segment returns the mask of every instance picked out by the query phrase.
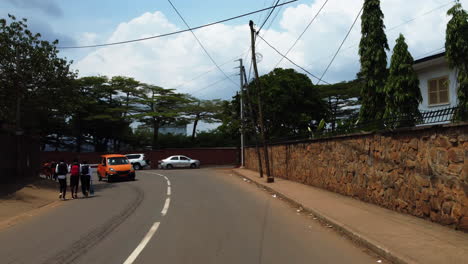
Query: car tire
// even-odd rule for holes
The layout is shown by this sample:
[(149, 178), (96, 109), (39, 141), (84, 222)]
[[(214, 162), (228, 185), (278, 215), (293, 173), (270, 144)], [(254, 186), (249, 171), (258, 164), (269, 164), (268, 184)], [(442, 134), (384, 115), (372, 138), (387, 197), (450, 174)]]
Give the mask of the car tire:
[(172, 169), (173, 167), (173, 165), (169, 164), (167, 164), (166, 167), (166, 169)]
[(100, 174), (98, 172), (98, 181), (102, 181), (102, 178)]
[(198, 167), (197, 166), (195, 163), (192, 163), (190, 166), (190, 168), (194, 169)]
[(110, 183), (112, 182), (112, 177), (111, 179), (110, 175), (107, 175), (107, 182)]
[(136, 170), (141, 170), (142, 168), (142, 167), (139, 163), (135, 163), (134, 165), (133, 163), (133, 168)]

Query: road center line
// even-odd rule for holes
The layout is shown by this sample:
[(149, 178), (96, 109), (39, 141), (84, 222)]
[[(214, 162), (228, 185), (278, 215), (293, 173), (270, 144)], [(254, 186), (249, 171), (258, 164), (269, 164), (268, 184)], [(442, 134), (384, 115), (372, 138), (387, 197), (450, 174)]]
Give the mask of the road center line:
[(134, 262), (141, 252), (145, 247), (158, 229), (160, 223), (159, 222), (155, 222), (140, 243), (136, 248), (126, 260), (123, 264), (131, 264)]
[[(125, 261), (123, 264), (132, 264), (143, 250), (149, 242), (156, 232), (160, 224), (160, 222), (155, 222), (152, 226), (148, 232), (139, 244), (131, 254)], [(165, 178), (167, 183), (167, 196), (168, 196), (165, 201), (164, 207), (161, 212), (162, 216), (166, 215), (169, 208), (170, 202), (171, 188), (171, 184), (169, 180), (166, 176), (156, 173), (154, 173), (160, 176)]]
[(162, 209), (161, 213), (164, 217), (166, 215), (169, 208), (170, 202), (170, 198), (168, 197), (167, 196), (163, 210)]

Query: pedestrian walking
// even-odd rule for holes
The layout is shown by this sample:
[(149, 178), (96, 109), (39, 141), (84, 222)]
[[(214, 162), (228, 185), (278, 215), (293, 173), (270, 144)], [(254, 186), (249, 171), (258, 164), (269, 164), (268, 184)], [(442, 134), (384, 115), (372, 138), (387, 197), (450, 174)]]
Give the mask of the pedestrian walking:
[(80, 176), (81, 166), (78, 162), (79, 161), (75, 159), (71, 166), (70, 167), (70, 187), (72, 195), (73, 200), (74, 199), (78, 198), (77, 194), (78, 190), (79, 180)]
[(84, 197), (88, 197), (90, 192), (90, 188), (91, 174), (91, 168), (87, 161), (83, 161), (83, 162), (81, 165), (81, 171), (80, 169), (81, 175), (81, 182), (82, 192)]
[(60, 160), (59, 164), (56, 165), (56, 169), (55, 169), (60, 186), (60, 192), (59, 199), (63, 199), (64, 200), (66, 199), (66, 195), (67, 183), (66, 176), (68, 172), (68, 165), (65, 163), (63, 159), (61, 160)]

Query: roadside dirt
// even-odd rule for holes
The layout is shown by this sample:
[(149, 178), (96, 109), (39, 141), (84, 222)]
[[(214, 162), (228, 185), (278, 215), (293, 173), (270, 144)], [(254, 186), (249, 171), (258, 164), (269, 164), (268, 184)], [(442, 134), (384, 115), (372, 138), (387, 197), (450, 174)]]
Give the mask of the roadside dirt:
[[(58, 201), (58, 188), (57, 183), (50, 180), (41, 179), (39, 178), (26, 183), (7, 184), (1, 186), (0, 195), (0, 230), (13, 225), (27, 218), (37, 214), (40, 210), (51, 206), (52, 203)], [(17, 190), (13, 192), (10, 190)]]

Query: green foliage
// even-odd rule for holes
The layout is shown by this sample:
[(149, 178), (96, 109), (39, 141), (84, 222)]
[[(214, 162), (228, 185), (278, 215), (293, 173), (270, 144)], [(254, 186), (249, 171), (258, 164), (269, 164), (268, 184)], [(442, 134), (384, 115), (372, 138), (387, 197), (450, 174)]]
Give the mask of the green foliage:
[(453, 16), (447, 24), (446, 33), (446, 41), (445, 45), (446, 51), (446, 56), (450, 67), (457, 69), (458, 93), (457, 91), (458, 99), (458, 110), (455, 116), (455, 120), (461, 120), (468, 121), (468, 14), (462, 7), (458, 0), (455, 5), (448, 11), (448, 15)]
[(329, 85), (327, 84), (318, 86), (319, 93), (323, 101), (326, 102), (328, 110), (328, 114), (326, 118), (327, 122), (331, 125), (331, 130), (334, 131), (338, 128), (339, 124), (343, 124), (350, 120), (356, 120), (357, 118), (358, 110), (356, 106), (360, 103), (359, 99), (361, 90), (363, 85), (360, 80), (347, 81)]
[(159, 143), (158, 139), (159, 135), (159, 128), (164, 125), (179, 122), (182, 120), (181, 115), (185, 109), (187, 104), (191, 102), (190, 98), (184, 94), (175, 93), (173, 89), (166, 89), (152, 85), (144, 84), (137, 93), (134, 102), (135, 106), (131, 117), (153, 128), (153, 132), (152, 149), (159, 149)]
[(404, 36), (401, 33), (396, 42), (391, 59), (389, 74), (385, 87), (386, 103), (384, 118), (388, 119), (401, 120), (396, 123), (392, 122), (390, 124), (398, 127), (405, 126), (414, 126), (421, 118), (421, 114), (418, 107), (422, 100), (421, 93), (419, 87), (419, 80), (413, 68), (414, 59), (409, 52)]
[(261, 94), (257, 95), (257, 88), (254, 81), (247, 86), (250, 92), (253, 109), (257, 109), (258, 95), (262, 98), (266, 135), (271, 139), (298, 136), (308, 136), (308, 127), (315, 129), (317, 125), (327, 114), (326, 106), (322, 100), (317, 89), (306, 75), (298, 73), (292, 69), (286, 69), (276, 68), (271, 72), (260, 77), (259, 81), (262, 87)]
[(52, 125), (65, 119), (66, 115), (70, 110), (66, 102), (70, 95), (72, 81), (76, 74), (70, 70), (70, 63), (63, 59), (58, 57), (58, 51), (56, 47), (58, 41), (50, 42), (42, 40), (40, 34), (34, 34), (28, 28), (26, 19), (17, 20), (14, 16), (9, 15), (8, 22), (5, 18), (0, 20), (0, 123), (9, 123), (15, 126), (15, 129), (44, 136), (52, 132), (53, 127), (44, 125), (48, 123)]
[(384, 30), (386, 29), (383, 20), (384, 16), (380, 8), (380, 0), (365, 0), (361, 20), (361, 38), (359, 47), (359, 51), (361, 68), (358, 76), (363, 82), (363, 86), (361, 92), (361, 107), (359, 115), (360, 122), (367, 122), (373, 120), (382, 118), (385, 108), (385, 102), (384, 87), (387, 75), (387, 57), (386, 52), (389, 48)]
[(220, 121), (220, 117), (222, 110), (223, 103), (220, 99), (210, 100), (203, 100), (195, 98), (190, 98), (191, 102), (186, 106), (184, 111), (187, 116), (188, 114), (188, 120), (193, 122), (192, 139), (193, 140), (195, 139), (196, 131), (197, 126), (199, 121), (203, 121), (207, 123), (214, 123)]

